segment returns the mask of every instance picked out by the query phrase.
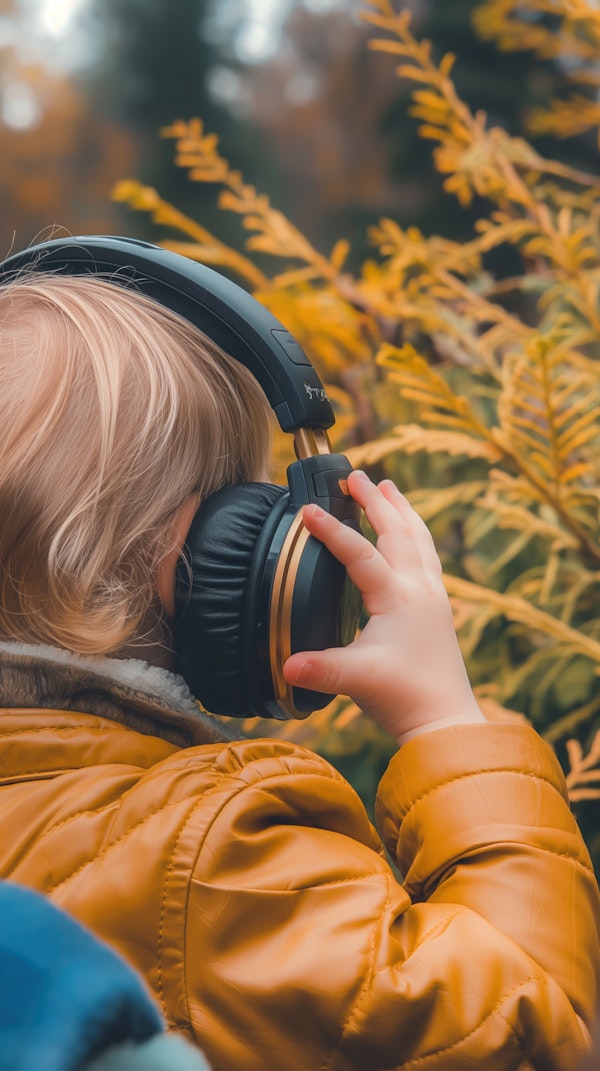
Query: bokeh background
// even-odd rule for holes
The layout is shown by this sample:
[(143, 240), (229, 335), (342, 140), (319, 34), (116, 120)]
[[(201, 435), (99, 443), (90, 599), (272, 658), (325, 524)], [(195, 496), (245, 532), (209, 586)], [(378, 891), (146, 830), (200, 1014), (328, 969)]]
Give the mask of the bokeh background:
[[(361, 463), (392, 477), (425, 508), (453, 587), (473, 681), (496, 700), (501, 716), (529, 717), (555, 748), (571, 779), (571, 792), (596, 862), (600, 864), (600, 616), (597, 609), (600, 580), (600, 440), (583, 410), (600, 405), (598, 358), (600, 271), (600, 181), (597, 177), (600, 19), (597, 3), (582, 1), (580, 22), (569, 23), (567, 2), (534, 0), (398, 0), (394, 9), (411, 12), (414, 36), (431, 39), (434, 64), (448, 51), (459, 57), (451, 78), (461, 101), (488, 119), (466, 133), (454, 103), (439, 141), (451, 151), (465, 182), (463, 200), (448, 193), (409, 107), (414, 85), (396, 74), (398, 56), (370, 49), (362, 0), (0, 0), (0, 257), (51, 235), (113, 232), (167, 243), (183, 237), (172, 212), (158, 223), (134, 189), (154, 188), (162, 200), (240, 253), (253, 226), (279, 251), (269, 260), (264, 243), (251, 246), (252, 262), (265, 270), (262, 299), (299, 335), (339, 404), (337, 444), (352, 450), (374, 439), (376, 450)], [(219, 183), (191, 180), (164, 128), (195, 118), (219, 138), (220, 153), (312, 243), (307, 258), (296, 246), (270, 208), (258, 226), (218, 207)], [(377, 783), (393, 748), (371, 723), (343, 703), (281, 731), (325, 753), (347, 775), (371, 809)], [(406, 403), (435, 390), (437, 372), (452, 393), (450, 420), (470, 436), (468, 450), (439, 448), (422, 435), (418, 453), (388, 436), (431, 422), (431, 412)], [(532, 126), (530, 117), (569, 97), (575, 75), (587, 96), (569, 113), (565, 140), (557, 123)], [(573, 377), (568, 413), (557, 376), (546, 397), (535, 393), (549, 347), (562, 348), (560, 375)], [(524, 462), (537, 473), (534, 498), (508, 499), (515, 487)], [(524, 390), (537, 410), (528, 442), (518, 436)], [(553, 453), (558, 424), (582, 434), (562, 458)], [(521, 136), (555, 168), (544, 171), (523, 162)], [(495, 33), (477, 36), (472, 18), (483, 10), (497, 17)], [(435, 122), (445, 90), (438, 84), (428, 106)], [(385, 346), (395, 348), (389, 380), (380, 369)], [(586, 457), (575, 478), (567, 475), (577, 449)], [(503, 13), (518, 9), (520, 30), (513, 34)], [(302, 284), (289, 280), (288, 261), (301, 267)], [(129, 177), (132, 196), (112, 197)], [(234, 259), (217, 262), (235, 278)], [(394, 222), (386, 231), (375, 226), (383, 216)], [(502, 433), (506, 456), (493, 452)], [(547, 471), (538, 472), (541, 442)], [(461, 397), (473, 408), (468, 424)], [(264, 723), (248, 731), (275, 731)]]
[[(468, 234), (477, 206), (465, 213), (443, 190), (432, 169), (430, 146), (417, 137), (416, 124), (406, 117), (407, 86), (394, 76), (394, 59), (370, 53), (359, 0), (0, 0), (0, 255), (26, 245), (57, 227), (71, 233), (123, 233), (141, 238), (158, 236), (147, 219), (110, 203), (114, 183), (130, 174), (159, 189), (162, 196), (209, 226), (213, 220), (216, 200), (208, 186), (192, 186), (172, 164), (173, 147), (158, 136), (162, 126), (197, 115), (219, 136), (223, 153), (324, 252), (343, 234), (351, 241), (355, 264), (364, 256), (366, 225), (384, 215), (453, 238)], [(415, 32), (432, 38), (436, 49), (458, 53), (457, 88), (467, 103), (486, 110), (491, 120), (518, 132), (527, 109), (555, 95), (564, 73), (559, 64), (535, 59), (531, 53), (504, 54), (476, 37), (471, 22), (474, 0), (403, 0), (402, 7), (412, 9)], [(582, 165), (595, 148), (582, 139), (567, 152)], [(236, 228), (223, 217), (219, 232), (226, 241), (239, 242)]]

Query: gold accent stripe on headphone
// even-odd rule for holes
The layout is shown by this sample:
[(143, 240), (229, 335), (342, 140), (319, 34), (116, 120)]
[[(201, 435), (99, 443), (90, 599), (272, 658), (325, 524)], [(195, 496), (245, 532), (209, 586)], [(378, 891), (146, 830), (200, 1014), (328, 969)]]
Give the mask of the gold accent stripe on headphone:
[(294, 705), (292, 691), (283, 675), (283, 665), (291, 653), (291, 623), (293, 594), (300, 561), (310, 534), (302, 523), (302, 510), (300, 510), (292, 522), (281, 549), (274, 578), (270, 607), (269, 645), (274, 694), (277, 703), (287, 718), (300, 716)]

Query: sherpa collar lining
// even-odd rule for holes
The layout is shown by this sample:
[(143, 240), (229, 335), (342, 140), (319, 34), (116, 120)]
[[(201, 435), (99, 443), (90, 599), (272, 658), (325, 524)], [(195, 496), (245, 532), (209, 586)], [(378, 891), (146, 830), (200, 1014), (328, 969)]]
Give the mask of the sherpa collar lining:
[(181, 746), (237, 739), (238, 734), (223, 722), (201, 710), (181, 677), (166, 670), (135, 659), (117, 659), (104, 656), (85, 656), (50, 646), (0, 641), (0, 706), (14, 708), (32, 707), (71, 710), (109, 718), (145, 734), (159, 736)]

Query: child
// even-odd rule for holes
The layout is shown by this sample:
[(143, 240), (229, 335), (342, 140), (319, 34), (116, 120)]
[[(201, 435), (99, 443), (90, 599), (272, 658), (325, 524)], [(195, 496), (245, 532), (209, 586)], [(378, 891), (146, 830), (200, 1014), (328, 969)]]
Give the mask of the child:
[(144, 296), (100, 278), (32, 274), (0, 286), (0, 488), (3, 522), (0, 534), (0, 689), (1, 693), (0, 876), (40, 890), (120, 952), (147, 979), (172, 1029), (198, 1041), (215, 1071), (343, 1071), (397, 1068), (500, 1071), (572, 1069), (588, 1046), (600, 971), (598, 888), (553, 753), (528, 726), (486, 723), (472, 694), (457, 642), (437, 556), (427, 529), (395, 487), (352, 472), (347, 487), (377, 533), (377, 546), (312, 505), (304, 511), (304, 525), (340, 560), (359, 589), (370, 618), (359, 638), (346, 649), (292, 655), (284, 671), (291, 685), (349, 695), (401, 745), (380, 785), (376, 819), (384, 842), (404, 878), (399, 883), (359, 800), (340, 775), (318, 756), (282, 740), (231, 739), (223, 723), (199, 711), (171, 668), (170, 633), (176, 563), (197, 505), (220, 485), (264, 478), (268, 461), (267, 407), (252, 377), (187, 323)]

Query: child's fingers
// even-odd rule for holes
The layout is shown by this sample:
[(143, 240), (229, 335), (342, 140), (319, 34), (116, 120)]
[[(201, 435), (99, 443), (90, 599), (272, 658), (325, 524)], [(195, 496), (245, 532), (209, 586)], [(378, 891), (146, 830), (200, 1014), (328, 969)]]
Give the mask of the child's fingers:
[(310, 533), (320, 540), (341, 564), (345, 566), (350, 579), (360, 591), (367, 610), (371, 613), (377, 612), (376, 606), (379, 597), (384, 596), (387, 600), (393, 578), (388, 564), (383, 556), (367, 541), (363, 535), (338, 520), (315, 505), (308, 505), (303, 510), (303, 523)]
[(442, 567), (433, 538), (426, 524), (391, 480), (384, 480), (379, 484), (379, 488), (384, 497), (396, 508), (410, 526), (416, 543), (418, 547), (425, 570), (434, 577), (439, 577), (442, 571)]
[(364, 473), (352, 472), (348, 479), (348, 486), (353, 498), (362, 507), (370, 524), (378, 538), (377, 548), (393, 569), (397, 571), (413, 569), (421, 565), (420, 556), (411, 523), (406, 511), (410, 511), (410, 506), (404, 499), (405, 507), (401, 507), (399, 503), (383, 495), (381, 490)]

